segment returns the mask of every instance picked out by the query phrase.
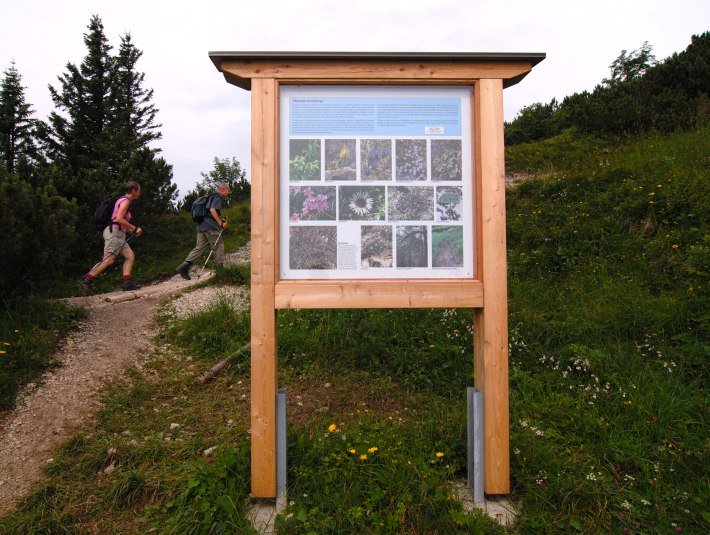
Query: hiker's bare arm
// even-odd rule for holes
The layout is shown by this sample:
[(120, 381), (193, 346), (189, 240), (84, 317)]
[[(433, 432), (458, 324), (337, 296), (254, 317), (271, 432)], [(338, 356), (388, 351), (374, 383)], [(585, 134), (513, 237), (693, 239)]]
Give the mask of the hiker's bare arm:
[(222, 228), (227, 228), (227, 222), (221, 220), (218, 213), (216, 209), (212, 208), (210, 208), (210, 212), (213, 218), (218, 224)]
[(124, 219), (130, 203), (125, 201), (120, 204), (118, 209), (117, 216), (114, 221), (119, 224), (124, 228), (128, 229), (128, 231), (132, 232), (139, 236), (142, 234), (142, 229), (130, 223)]

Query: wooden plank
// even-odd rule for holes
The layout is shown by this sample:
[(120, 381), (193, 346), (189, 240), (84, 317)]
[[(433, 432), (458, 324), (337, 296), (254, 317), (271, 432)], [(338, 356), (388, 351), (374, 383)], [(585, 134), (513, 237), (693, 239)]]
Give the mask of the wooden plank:
[(275, 291), (276, 309), (350, 308), (474, 308), (483, 306), (483, 285), (478, 281), (467, 279), (430, 280), (414, 279), (400, 280), (299, 280), (277, 281)]
[(480, 80), (476, 85), (473, 102), (476, 107), (478, 146), (477, 170), (480, 174), (480, 223), (481, 227), (479, 276), (484, 286), (484, 306), (475, 314), (474, 348), (477, 353), (475, 364), (475, 385), (484, 392), (485, 420), (485, 491), (489, 494), (506, 494), (510, 493), (508, 358), (507, 285), (505, 218), (504, 148), (503, 133), (503, 80)]
[(221, 70), (230, 83), (235, 83), (234, 78), (245, 79), (274, 78), (278, 80), (311, 80), (349, 82), (356, 80), (365, 80), (375, 83), (390, 81), (421, 81), (425, 80), (448, 81), (469, 81), (486, 78), (493, 79), (512, 79), (523, 75), (532, 69), (532, 63), (528, 61), (507, 62), (491, 61), (329, 61), (244, 60), (225, 60), (221, 62)]
[(252, 250), (251, 273), (251, 495), (260, 498), (272, 498), (276, 496), (275, 403), (276, 385), (276, 316), (274, 302), (274, 287), (277, 268), (276, 214), (277, 170), (276, 152), (277, 142), (277, 85), (274, 79), (259, 79), (252, 83), (252, 203), (251, 234)]

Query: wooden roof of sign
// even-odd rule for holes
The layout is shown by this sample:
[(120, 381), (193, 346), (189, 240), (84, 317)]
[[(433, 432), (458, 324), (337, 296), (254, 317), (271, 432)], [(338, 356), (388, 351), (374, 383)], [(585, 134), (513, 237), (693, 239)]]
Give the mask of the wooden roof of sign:
[(478, 53), (468, 52), (446, 53), (398, 52), (394, 53), (378, 52), (236, 52), (217, 51), (209, 53), (211, 60), (229, 83), (250, 91), (252, 78), (273, 78), (282, 83), (292, 82), (322, 84), (347, 82), (365, 84), (416, 84), (467, 84), (476, 79), (502, 79), (505, 87), (514, 85), (524, 78), (531, 69), (547, 56), (543, 53)]

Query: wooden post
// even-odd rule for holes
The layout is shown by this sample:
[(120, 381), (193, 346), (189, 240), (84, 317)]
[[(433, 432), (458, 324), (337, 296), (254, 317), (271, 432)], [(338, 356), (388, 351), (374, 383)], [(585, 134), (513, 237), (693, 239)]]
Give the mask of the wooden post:
[(251, 493), (254, 498), (272, 498), (276, 496), (276, 447), (275, 443), (276, 349), (275, 281), (278, 267), (277, 244), (278, 191), (277, 184), (277, 85), (275, 79), (254, 79), (252, 83), (252, 172), (251, 191), (252, 199), (251, 232), (252, 251), (251, 266)]
[(481, 79), (475, 84), (474, 99), (474, 116), (476, 183), (478, 217), (477, 265), (479, 278), (483, 283), (483, 308), (476, 310), (474, 326), (474, 383), (484, 394), (485, 490), (486, 494), (506, 494), (510, 493), (508, 357), (507, 278), (504, 163), (503, 114), (503, 81), (499, 79)]

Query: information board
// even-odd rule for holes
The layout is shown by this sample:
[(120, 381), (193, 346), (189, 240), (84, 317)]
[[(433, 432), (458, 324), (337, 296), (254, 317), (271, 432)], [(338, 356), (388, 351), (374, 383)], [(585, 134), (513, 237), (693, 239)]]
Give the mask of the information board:
[(280, 88), (280, 277), (284, 279), (473, 278), (474, 272), (472, 156), (471, 151), (471, 89), (467, 87), (285, 86)]

